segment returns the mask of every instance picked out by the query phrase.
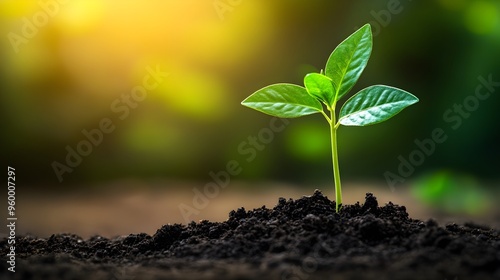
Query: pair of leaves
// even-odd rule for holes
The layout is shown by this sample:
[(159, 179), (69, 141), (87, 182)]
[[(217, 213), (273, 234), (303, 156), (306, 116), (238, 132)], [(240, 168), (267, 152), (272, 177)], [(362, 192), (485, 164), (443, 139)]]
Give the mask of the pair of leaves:
[[(304, 78), (305, 87), (286, 83), (270, 85), (255, 92), (242, 102), (243, 105), (270, 115), (287, 118), (291, 118), (323, 112), (322, 102), (329, 108), (333, 109), (337, 101), (350, 91), (359, 78), (367, 63), (372, 49), (372, 39), (371, 26), (367, 24), (354, 33), (341, 43), (331, 54), (326, 65), (325, 74), (311, 73)], [(363, 126), (377, 123), (387, 120), (409, 105), (418, 102), (418, 98), (403, 90), (383, 85), (377, 85), (363, 89), (348, 100), (341, 109), (339, 116), (339, 124), (353, 126)]]

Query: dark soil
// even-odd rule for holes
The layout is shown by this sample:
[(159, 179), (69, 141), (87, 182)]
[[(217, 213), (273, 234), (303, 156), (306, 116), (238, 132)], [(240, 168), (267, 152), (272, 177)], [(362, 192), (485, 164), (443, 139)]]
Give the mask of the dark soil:
[(214, 279), (436, 279), (443, 280), (500, 279), (500, 235), (498, 230), (469, 223), (462, 225), (452, 224), (442, 227), (432, 220), (422, 221), (409, 218), (405, 207), (389, 203), (380, 208), (373, 194), (367, 194), (364, 204), (344, 205), (340, 213), (335, 213), (335, 204), (317, 190), (314, 195), (295, 200), (280, 198), (278, 203), (273, 209), (261, 208), (248, 211), (242, 208), (230, 212), (228, 221), (220, 223), (202, 221), (198, 223), (166, 225), (162, 227), (152, 236), (145, 234), (137, 234), (109, 239), (97, 236), (85, 240), (73, 234), (54, 234), (49, 239), (30, 236), (18, 237), (16, 241), (16, 273), (9, 272), (6, 257), (8, 245), (5, 239), (0, 242), (2, 259), (0, 279)]

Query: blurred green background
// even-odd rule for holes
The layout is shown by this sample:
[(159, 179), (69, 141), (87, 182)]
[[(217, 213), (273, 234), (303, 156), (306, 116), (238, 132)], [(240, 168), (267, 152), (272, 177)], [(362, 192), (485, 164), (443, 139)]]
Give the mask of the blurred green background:
[[(442, 128), (448, 137), (409, 177), (439, 188), (439, 178), (462, 174), (474, 182), (474, 187), (495, 186), (499, 173), (499, 87), (485, 100), (478, 101), (456, 130), (442, 115), (474, 94), (481, 76), (500, 83), (500, 0), (383, 1), (211, 0), (111, 1), (86, 0), (53, 1), (1, 0), (0, 7), (2, 41), (0, 47), (0, 116), (2, 123), (1, 154), (7, 164), (16, 167), (22, 180), (30, 185), (52, 188), (122, 179), (168, 178), (205, 181), (210, 180), (209, 173), (224, 170), (229, 160), (239, 161), (242, 171), (236, 178), (243, 180), (267, 180), (313, 185), (332, 181), (328, 125), (320, 115), (291, 120), (283, 131), (273, 134), (270, 142), (249, 161), (251, 154), (241, 152), (250, 147), (249, 137), (258, 137), (262, 129), (267, 129), (272, 118), (241, 106), (240, 102), (257, 89), (273, 83), (284, 82), (301, 84), (305, 73), (321, 70), (333, 49), (345, 38), (365, 23), (370, 22), (374, 33), (374, 48), (368, 65), (351, 94), (371, 84), (386, 84), (407, 90), (420, 98), (420, 102), (388, 122), (368, 127), (342, 127), (339, 136), (340, 167), (343, 180), (373, 180), (385, 183), (384, 172), (398, 173), (399, 156), (406, 158), (417, 148), (413, 140), (429, 138), (434, 129)], [(102, 118), (109, 118), (115, 126), (91, 152), (59, 182), (53, 167), (54, 161), (66, 165), (67, 145), (73, 148), (86, 139), (81, 130), (97, 129)], [(170, 73), (161, 83), (122, 120), (110, 105), (143, 82), (148, 66)], [(29, 33), (28, 21), (35, 25), (36, 32)], [(421, 191), (415, 192), (425, 198), (430, 191)], [(22, 35), (27, 30), (30, 38)]]

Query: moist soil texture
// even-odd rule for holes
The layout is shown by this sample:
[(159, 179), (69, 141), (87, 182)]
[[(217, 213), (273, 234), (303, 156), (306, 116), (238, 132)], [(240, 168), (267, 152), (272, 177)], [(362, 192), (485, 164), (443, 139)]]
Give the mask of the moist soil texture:
[(152, 236), (144, 233), (118, 237), (110, 239), (98, 236), (85, 240), (73, 234), (55, 234), (46, 239), (32, 236), (17, 236), (15, 246), (15, 273), (9, 271), (8, 257), (10, 245), (7, 239), (0, 241), (2, 261), (0, 279), (250, 279), (438, 279), (442, 280), (483, 279), (500, 279), (500, 236), (498, 230), (470, 223), (440, 226), (432, 219), (425, 221), (410, 218), (405, 207), (389, 203), (380, 207), (375, 197), (368, 193), (363, 204), (344, 205), (339, 213), (335, 213), (335, 203), (318, 191), (296, 200), (281, 198), (272, 210), (264, 207), (248, 211), (242, 208), (230, 212), (228, 220), (224, 222), (201, 221), (197, 223), (164, 225)]

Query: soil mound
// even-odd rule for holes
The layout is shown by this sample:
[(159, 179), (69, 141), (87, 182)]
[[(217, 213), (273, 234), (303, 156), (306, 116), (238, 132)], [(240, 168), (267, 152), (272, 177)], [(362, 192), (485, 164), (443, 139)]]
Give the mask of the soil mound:
[(374, 196), (368, 193), (363, 204), (344, 205), (339, 213), (335, 213), (335, 203), (316, 190), (313, 195), (294, 200), (281, 198), (272, 210), (264, 207), (248, 211), (242, 208), (230, 212), (228, 220), (224, 222), (202, 221), (198, 223), (164, 225), (152, 236), (143, 233), (109, 239), (98, 236), (85, 240), (73, 234), (55, 234), (48, 238), (39, 238), (32, 236), (16, 237), (16, 273), (9, 272), (6, 256), (10, 246), (5, 239), (0, 242), (2, 259), (0, 275), (2, 279), (230, 279), (437, 279), (500, 279), (500, 235), (498, 230), (470, 223), (462, 225), (452, 224), (442, 227), (432, 220), (422, 221), (410, 218), (405, 207), (389, 203), (381, 207)]

